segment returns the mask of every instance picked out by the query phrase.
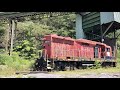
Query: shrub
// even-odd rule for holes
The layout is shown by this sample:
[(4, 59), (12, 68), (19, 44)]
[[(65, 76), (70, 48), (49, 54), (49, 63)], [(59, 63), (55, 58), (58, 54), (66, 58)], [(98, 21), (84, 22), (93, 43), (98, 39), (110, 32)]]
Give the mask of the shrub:
[(10, 63), (13, 62), (13, 58), (11, 56), (3, 54), (0, 54), (0, 65), (5, 65)]
[(101, 63), (100, 62), (96, 60), (95, 63), (95, 67), (94, 68), (96, 69), (101, 68)]
[(96, 69), (101, 68), (101, 63), (99, 61), (95, 60), (95, 62), (93, 66), (89, 67), (91, 69)]
[(31, 59), (32, 57), (32, 59), (36, 58), (36, 52), (37, 50), (35, 46), (34, 45), (34, 44), (30, 43), (34, 41), (33, 40), (29, 41), (31, 40), (24, 40), (21, 42), (21, 46), (20, 44), (16, 45), (16, 48), (15, 46), (14, 51), (18, 52), (20, 56), (21, 56), (27, 59)]
[(0, 57), (0, 65), (5, 65), (9, 67), (7, 68), (12, 68), (18, 71), (24, 70), (28, 70), (31, 69), (33, 64), (34, 64), (34, 60), (26, 60), (20, 57), (19, 56), (17, 53), (13, 53), (13, 55), (12, 56), (1, 54)]

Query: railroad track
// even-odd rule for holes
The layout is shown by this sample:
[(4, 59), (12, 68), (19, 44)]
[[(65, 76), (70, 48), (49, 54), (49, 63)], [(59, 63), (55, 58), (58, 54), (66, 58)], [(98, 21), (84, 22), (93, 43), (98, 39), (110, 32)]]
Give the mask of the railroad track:
[(17, 74), (21, 74), (26, 75), (27, 74), (31, 74), (44, 73), (48, 73), (48, 71), (22, 71), (14, 73)]

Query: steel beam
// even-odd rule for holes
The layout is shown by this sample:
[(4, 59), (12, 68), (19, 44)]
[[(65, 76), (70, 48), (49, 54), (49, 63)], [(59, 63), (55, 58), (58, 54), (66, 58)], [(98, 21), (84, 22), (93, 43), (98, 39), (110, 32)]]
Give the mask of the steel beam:
[(105, 31), (102, 36), (104, 36), (109, 29), (110, 29), (114, 22), (111, 22), (107, 29)]
[[(12, 18), (16, 18), (23, 17), (36, 15), (43, 14), (49, 14), (53, 13), (53, 17), (54, 15), (54, 13), (57, 13), (59, 15), (68, 15), (69, 13), (70, 12), (1, 12), (0, 15), (0, 19)], [(70, 13), (75, 13), (76, 12), (72, 12)], [(56, 14), (55, 15), (56, 17)]]

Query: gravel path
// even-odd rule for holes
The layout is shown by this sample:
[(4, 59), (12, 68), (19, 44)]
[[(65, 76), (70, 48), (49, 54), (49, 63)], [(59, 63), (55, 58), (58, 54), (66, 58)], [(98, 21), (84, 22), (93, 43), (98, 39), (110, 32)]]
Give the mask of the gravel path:
[(15, 76), (5, 77), (0, 77), (3, 78), (120, 78), (120, 73), (110, 73), (112, 74), (108, 73), (104, 73), (98, 74), (93, 73), (85, 75), (76, 75), (78, 74), (67, 75), (63, 74), (65, 75), (55, 74), (41, 73), (38, 73), (34, 74), (30, 74), (19, 76), (20, 75)]
[(107, 73), (96, 74), (82, 75), (65, 75), (53, 74), (49, 74), (39, 73), (37, 74), (33, 74), (23, 75), (23, 78), (120, 78), (120, 73), (109, 74)]

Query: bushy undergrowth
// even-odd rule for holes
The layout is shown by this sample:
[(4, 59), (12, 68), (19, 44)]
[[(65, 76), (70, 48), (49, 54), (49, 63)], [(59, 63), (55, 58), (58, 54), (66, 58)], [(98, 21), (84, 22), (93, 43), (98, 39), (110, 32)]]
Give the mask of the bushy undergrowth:
[(101, 63), (99, 61), (98, 62), (96, 58), (94, 65), (93, 65), (89, 67), (86, 68), (91, 69), (97, 69), (102, 68)]
[(7, 67), (7, 68), (11, 68), (15, 70), (16, 71), (22, 71), (31, 69), (34, 62), (34, 60), (26, 60), (23, 58), (19, 57), (17, 53), (12, 53), (14, 54), (10, 56), (5, 54), (0, 54), (0, 65), (2, 65), (3, 67), (3, 65)]
[(118, 50), (117, 53), (117, 60), (119, 64), (120, 62), (120, 50)]

